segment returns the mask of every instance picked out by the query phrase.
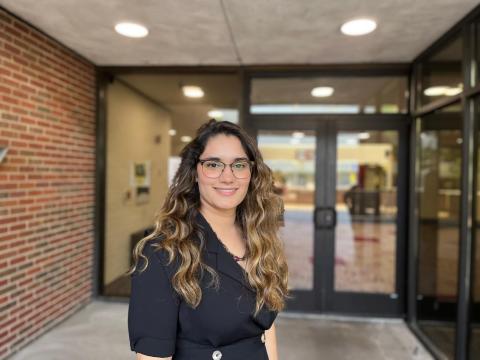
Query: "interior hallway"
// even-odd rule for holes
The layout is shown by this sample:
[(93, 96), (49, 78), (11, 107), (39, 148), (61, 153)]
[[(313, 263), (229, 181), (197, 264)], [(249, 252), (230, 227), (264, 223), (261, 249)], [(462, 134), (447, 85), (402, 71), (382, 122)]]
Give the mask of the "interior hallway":
[[(400, 320), (367, 320), (332, 317), (317, 315), (306, 315), (301, 318), (293, 314), (281, 313), (276, 321), (280, 360), (315, 359), (341, 360), (345, 359), (366, 360), (395, 360), (416, 359), (428, 360), (433, 359)], [(98, 301), (94, 301), (85, 307), (10, 358), (12, 360), (111, 360), (134, 360), (135, 354), (129, 350), (127, 328), (127, 304)]]

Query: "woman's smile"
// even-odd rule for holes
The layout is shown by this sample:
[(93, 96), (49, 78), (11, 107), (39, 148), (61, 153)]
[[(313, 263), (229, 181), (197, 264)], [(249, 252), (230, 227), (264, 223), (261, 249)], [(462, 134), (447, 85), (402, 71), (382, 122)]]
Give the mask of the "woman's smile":
[(215, 190), (220, 194), (224, 196), (231, 196), (235, 194), (238, 188), (226, 188), (214, 187)]

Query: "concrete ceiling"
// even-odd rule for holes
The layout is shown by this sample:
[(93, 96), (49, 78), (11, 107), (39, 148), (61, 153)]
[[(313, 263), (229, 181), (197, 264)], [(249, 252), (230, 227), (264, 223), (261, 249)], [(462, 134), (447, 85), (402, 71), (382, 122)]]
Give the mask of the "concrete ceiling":
[[(98, 65), (191, 65), (336, 64), (340, 63), (399, 62), (409, 62), (478, 4), (479, 0), (349, 0), (335, 1), (295, 0), (244, 1), (236, 0), (193, 0), (189, 1), (167, 0), (140, 0), (136, 1), (99, 0), (0, 0), (0, 5), (37, 27)], [(344, 21), (361, 16), (369, 16), (378, 21), (378, 31), (363, 37), (348, 37), (341, 34), (339, 28)], [(119, 21), (131, 21), (143, 23), (149, 28), (150, 35), (142, 39), (129, 39), (116, 34), (113, 27)]]

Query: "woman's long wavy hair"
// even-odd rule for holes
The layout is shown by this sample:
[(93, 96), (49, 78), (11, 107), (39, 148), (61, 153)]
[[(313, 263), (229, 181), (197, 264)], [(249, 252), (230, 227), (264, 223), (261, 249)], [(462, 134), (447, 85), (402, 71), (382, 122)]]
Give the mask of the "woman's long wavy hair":
[(198, 275), (207, 271), (211, 274), (215, 288), (219, 287), (219, 278), (215, 270), (201, 261), (201, 253), (205, 244), (200, 230), (196, 224), (195, 217), (200, 208), (200, 197), (198, 185), (196, 181), (196, 167), (209, 139), (220, 134), (238, 137), (249, 159), (254, 161), (248, 190), (246, 196), (236, 209), (236, 222), (240, 227), (247, 241), (246, 246), (247, 261), (245, 266), (248, 283), (257, 291), (254, 317), (265, 304), (270, 310), (281, 311), (285, 306), (285, 300), (290, 297), (288, 289), (288, 269), (283, 244), (277, 235), (283, 211), (283, 200), (274, 191), (272, 171), (264, 162), (261, 154), (253, 139), (238, 125), (225, 121), (218, 122), (212, 119), (198, 129), (196, 137), (181, 150), (181, 162), (166, 196), (164, 203), (155, 220), (155, 230), (138, 243), (133, 251), (134, 262), (126, 275), (132, 274), (138, 267), (140, 258), (144, 259), (145, 266), (139, 271), (144, 271), (148, 265), (148, 260), (142, 253), (144, 247), (147, 242), (160, 236), (163, 240), (154, 244), (157, 249), (163, 248), (168, 252), (169, 264), (179, 255), (180, 264), (172, 280), (172, 284), (175, 290), (191, 307), (196, 308), (200, 303), (202, 296)]

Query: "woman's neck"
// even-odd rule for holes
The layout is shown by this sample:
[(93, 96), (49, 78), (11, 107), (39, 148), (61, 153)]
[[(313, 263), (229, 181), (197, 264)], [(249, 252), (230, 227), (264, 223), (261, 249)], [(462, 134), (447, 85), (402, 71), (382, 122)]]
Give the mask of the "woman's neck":
[(232, 211), (221, 211), (206, 206), (202, 206), (199, 210), (202, 214), (212, 226), (220, 230), (226, 230), (230, 229), (235, 226), (235, 220), (236, 216), (235, 209), (232, 209)]

